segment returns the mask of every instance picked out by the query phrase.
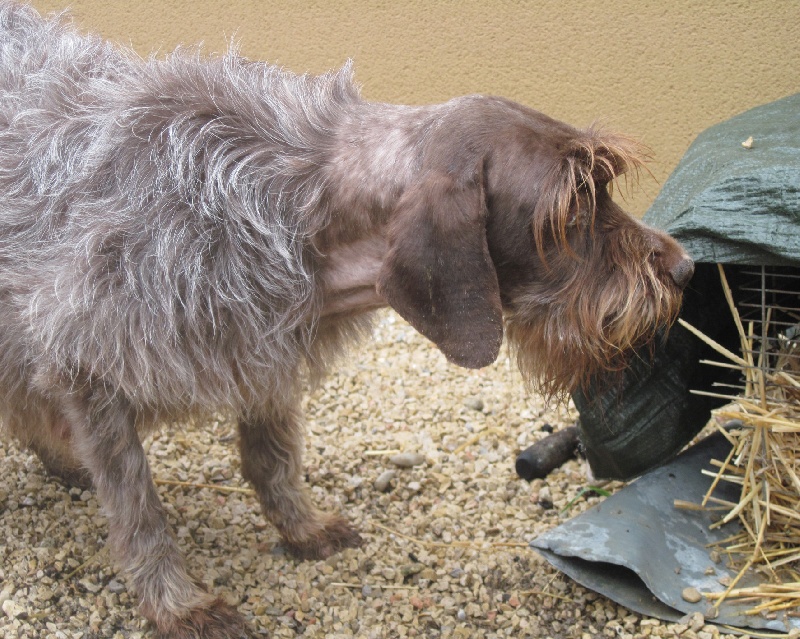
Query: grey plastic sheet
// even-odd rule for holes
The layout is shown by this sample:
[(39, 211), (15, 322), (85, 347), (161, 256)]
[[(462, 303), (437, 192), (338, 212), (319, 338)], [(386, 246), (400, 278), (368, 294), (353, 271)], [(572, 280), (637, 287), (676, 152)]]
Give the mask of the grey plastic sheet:
[[(709, 555), (711, 548), (737, 532), (739, 524), (734, 521), (715, 529), (708, 528), (714, 520), (710, 512), (679, 509), (673, 505), (676, 499), (700, 503), (713, 480), (700, 472), (703, 468), (710, 469), (710, 459), (725, 460), (731, 446), (721, 434), (715, 434), (687, 450), (670, 463), (646, 474), (591, 509), (536, 538), (530, 545), (557, 568), (579, 583), (638, 613), (674, 622), (687, 614), (698, 612), (709, 618), (711, 603), (706, 597), (694, 604), (683, 599), (682, 590), (692, 586), (702, 593), (724, 591), (719, 578), (727, 576), (733, 579), (738, 571), (724, 562), (714, 563)], [(800, 619), (781, 616), (773, 620), (743, 614), (752, 604), (738, 604), (728, 599), (720, 607), (714, 623), (743, 629), (771, 630), (784, 633), (793, 628), (800, 628)], [(713, 495), (737, 503), (739, 498), (736, 486), (721, 481)], [(754, 573), (745, 576), (736, 587), (756, 585), (760, 577)]]

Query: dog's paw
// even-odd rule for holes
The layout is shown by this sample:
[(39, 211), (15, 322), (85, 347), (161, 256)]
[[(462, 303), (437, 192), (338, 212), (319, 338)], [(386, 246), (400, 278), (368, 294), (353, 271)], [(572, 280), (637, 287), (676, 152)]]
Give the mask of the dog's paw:
[(47, 467), (46, 470), (60, 483), (67, 488), (78, 488), (82, 490), (91, 490), (93, 487), (91, 476), (85, 469), (75, 468), (56, 468)]
[(77, 464), (77, 462), (64, 460), (51, 451), (35, 445), (31, 445), (30, 450), (35, 453), (49, 475), (68, 488), (79, 488), (83, 490), (88, 490), (92, 488), (92, 481), (91, 476), (88, 471)]
[(233, 608), (220, 599), (216, 599), (209, 606), (193, 610), (187, 616), (157, 625), (155, 629), (155, 638), (160, 639), (254, 639), (255, 635), (251, 632), (242, 616)]
[(282, 538), (282, 544), (291, 555), (298, 559), (305, 560), (325, 559), (345, 548), (358, 548), (363, 544), (363, 540), (359, 533), (351, 526), (347, 520), (339, 516), (330, 516), (323, 527), (315, 533), (301, 540)]

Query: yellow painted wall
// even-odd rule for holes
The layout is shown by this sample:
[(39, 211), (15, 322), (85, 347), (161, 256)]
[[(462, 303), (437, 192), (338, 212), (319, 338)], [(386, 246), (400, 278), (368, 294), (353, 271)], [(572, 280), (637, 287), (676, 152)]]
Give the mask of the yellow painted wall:
[(33, 4), (44, 12), (70, 7), (81, 28), (98, 32), (116, 42), (132, 45), (139, 53), (166, 52), (181, 44), (204, 43), (207, 51), (222, 52), (232, 38), (239, 42), (244, 56), (278, 63), (297, 72), (329, 70), (353, 57), (358, 81), (368, 99), (418, 104), (441, 101), (456, 95), (474, 92), (504, 95), (580, 127), (599, 119), (644, 141), (653, 151), (655, 160), (650, 167), (655, 179), (646, 178), (630, 200), (631, 211), (642, 214), (693, 138), (706, 127), (751, 107), (800, 91), (800, 0), (542, 0), (537, 2), (520, 0), (184, 0), (35, 0)]

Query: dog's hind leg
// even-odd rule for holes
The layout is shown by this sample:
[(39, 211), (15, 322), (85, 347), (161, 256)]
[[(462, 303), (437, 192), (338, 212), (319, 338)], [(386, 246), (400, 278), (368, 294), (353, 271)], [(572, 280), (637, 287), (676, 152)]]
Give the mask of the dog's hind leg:
[(282, 410), (273, 408), (270, 415), (254, 419), (243, 419), (239, 421), (240, 447), (243, 475), (254, 487), (265, 515), (279, 531), (284, 545), (291, 554), (300, 559), (316, 559), (325, 558), (344, 548), (361, 546), (362, 541), (360, 536), (343, 517), (318, 510), (312, 503), (302, 477), (302, 458), (303, 440), (297, 410), (290, 407)]
[(141, 612), (154, 624), (157, 637), (173, 639), (237, 639), (248, 635), (242, 617), (228, 605), (207, 592), (190, 577), (151, 478), (149, 466), (135, 427), (135, 411), (124, 399), (106, 394), (100, 388), (65, 393), (63, 399), (64, 413), (70, 421), (73, 431), (72, 436), (77, 454), (89, 472), (109, 521), (109, 543), (117, 559), (128, 574), (139, 599)]
[(27, 448), (38, 457), (48, 474), (56, 478), (64, 485), (71, 488), (90, 489), (92, 485), (91, 477), (89, 473), (72, 455), (70, 451), (65, 450), (60, 446), (56, 446), (49, 442), (46, 443), (38, 440), (34, 440), (27, 443)]
[(2, 394), (0, 401), (3, 410), (2, 419), (3, 423), (24, 448), (32, 452), (37, 456), (49, 475), (54, 476), (67, 486), (87, 489), (91, 487), (91, 477), (75, 454), (72, 438), (72, 430), (69, 423), (51, 401), (34, 391), (26, 391)]

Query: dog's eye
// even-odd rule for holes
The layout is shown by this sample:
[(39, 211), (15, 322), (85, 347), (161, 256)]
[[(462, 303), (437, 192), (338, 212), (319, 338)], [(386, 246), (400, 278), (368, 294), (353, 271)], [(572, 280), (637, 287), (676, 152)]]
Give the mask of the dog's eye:
[(577, 207), (572, 210), (567, 220), (565, 225), (567, 228), (578, 227), (583, 227), (587, 224), (589, 217), (588, 212), (582, 207)]
[(577, 226), (579, 218), (580, 212), (580, 208), (573, 206), (570, 211), (569, 215), (565, 223), (565, 227), (569, 228)]

